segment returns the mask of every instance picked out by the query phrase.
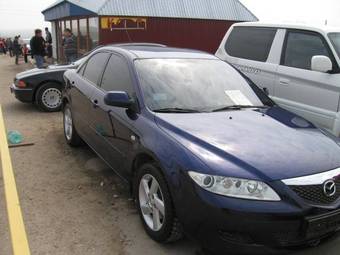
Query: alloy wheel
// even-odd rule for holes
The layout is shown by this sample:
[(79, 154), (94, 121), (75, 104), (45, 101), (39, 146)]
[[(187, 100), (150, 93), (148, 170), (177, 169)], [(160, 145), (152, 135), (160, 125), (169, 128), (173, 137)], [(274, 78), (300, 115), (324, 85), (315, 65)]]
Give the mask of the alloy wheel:
[(73, 124), (71, 110), (69, 108), (65, 108), (64, 113), (64, 127), (65, 135), (68, 140), (71, 140), (72, 138), (73, 128)]
[(154, 231), (159, 231), (162, 227), (164, 223), (165, 219), (165, 207), (164, 198), (159, 184), (155, 178), (151, 174), (146, 174), (141, 178), (139, 186), (139, 202), (144, 221), (149, 228)]

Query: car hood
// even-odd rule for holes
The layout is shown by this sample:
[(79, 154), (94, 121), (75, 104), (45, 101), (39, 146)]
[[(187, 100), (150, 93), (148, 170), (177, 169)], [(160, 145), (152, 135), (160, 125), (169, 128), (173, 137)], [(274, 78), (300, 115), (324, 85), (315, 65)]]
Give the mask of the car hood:
[[(174, 114), (160, 113), (155, 115), (155, 120), (159, 127), (168, 133), (205, 163), (212, 174), (272, 181), (308, 175), (334, 169), (340, 166), (340, 148), (336, 140), (326, 135), (310, 123), (299, 117), (276, 106), (267, 109), (259, 110), (249, 109), (245, 110), (210, 113), (184, 114)], [(199, 169), (191, 169), (198, 171), (207, 171)]]
[(65, 71), (69, 69), (73, 69), (77, 67), (73, 65), (51, 65), (46, 68), (40, 68), (42, 69), (36, 68), (32, 69), (16, 74), (16, 79), (22, 79), (26, 77), (31, 76), (37, 75), (44, 74), (52, 72), (56, 72)]

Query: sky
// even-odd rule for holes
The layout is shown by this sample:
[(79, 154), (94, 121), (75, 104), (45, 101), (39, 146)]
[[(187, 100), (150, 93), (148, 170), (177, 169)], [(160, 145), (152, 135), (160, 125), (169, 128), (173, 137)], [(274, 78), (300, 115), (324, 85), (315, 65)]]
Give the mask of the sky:
[[(274, 22), (295, 22), (316, 25), (324, 25), (326, 20), (329, 26), (340, 26), (340, 0), (241, 0), (261, 21)], [(0, 0), (0, 34), (9, 31), (19, 33), (24, 30), (32, 31), (36, 28), (43, 28), (50, 25), (44, 21), (43, 16), (41, 13), (42, 10), (55, 1), (56, 0)], [(88, 0), (92, 2), (96, 0)]]

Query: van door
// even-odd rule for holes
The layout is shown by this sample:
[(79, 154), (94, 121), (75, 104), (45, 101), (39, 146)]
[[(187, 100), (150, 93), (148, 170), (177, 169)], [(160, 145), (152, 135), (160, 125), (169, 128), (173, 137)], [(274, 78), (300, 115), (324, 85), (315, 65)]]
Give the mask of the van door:
[(332, 61), (334, 70), (338, 68), (333, 55), (325, 39), (319, 33), (299, 30), (287, 30), (280, 64), (277, 70), (276, 92), (274, 100), (280, 105), (285, 108), (292, 111), (318, 125), (333, 131), (334, 122), (338, 111), (340, 91), (339, 82), (339, 74), (334, 74), (311, 71), (311, 60), (313, 56), (322, 55), (329, 57)]
[(270, 95), (274, 95), (275, 79), (276, 81), (275, 74), (278, 62), (274, 63), (267, 62), (277, 32), (277, 28), (257, 27), (235, 26), (227, 36), (223, 47), (222, 44), (216, 54), (217, 56), (233, 65), (246, 75), (258, 86), (262, 88), (266, 88)]

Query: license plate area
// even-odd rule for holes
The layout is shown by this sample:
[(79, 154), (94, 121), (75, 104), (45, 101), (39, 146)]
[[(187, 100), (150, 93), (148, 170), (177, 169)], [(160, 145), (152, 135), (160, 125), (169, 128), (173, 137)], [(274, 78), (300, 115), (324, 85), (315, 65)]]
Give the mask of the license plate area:
[(306, 218), (306, 237), (307, 239), (311, 239), (317, 237), (321, 237), (335, 231), (339, 230), (340, 226), (340, 210), (338, 210), (333, 212), (321, 215), (314, 217), (310, 217)]

